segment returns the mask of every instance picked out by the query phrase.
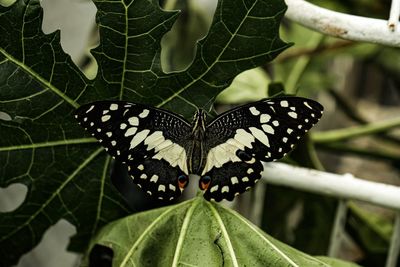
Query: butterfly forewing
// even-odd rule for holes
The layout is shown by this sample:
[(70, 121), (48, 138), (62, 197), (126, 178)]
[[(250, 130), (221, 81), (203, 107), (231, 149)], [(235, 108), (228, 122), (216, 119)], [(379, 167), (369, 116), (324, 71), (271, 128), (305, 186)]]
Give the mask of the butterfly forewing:
[(184, 148), (191, 129), (190, 124), (182, 118), (167, 111), (143, 105), (120, 101), (101, 101), (81, 106), (76, 112), (75, 116), (79, 123), (101, 143), (109, 154), (128, 165), (128, 172), (135, 182), (147, 193), (161, 199), (173, 199), (181, 194), (177, 177), (183, 175), (187, 177), (188, 173), (186, 152)]
[[(312, 100), (296, 97), (283, 97), (264, 100), (241, 106), (222, 114), (213, 120), (207, 127), (205, 145), (208, 149), (206, 165), (202, 173), (202, 177), (211, 176), (211, 182), (205, 194), (206, 198), (214, 199), (229, 198), (233, 195), (244, 191), (254, 184), (260, 177), (262, 166), (259, 161), (272, 161), (281, 158), (297, 144), (299, 140), (321, 117), (323, 108), (320, 104)], [(250, 167), (253, 175), (248, 175), (247, 171)]]

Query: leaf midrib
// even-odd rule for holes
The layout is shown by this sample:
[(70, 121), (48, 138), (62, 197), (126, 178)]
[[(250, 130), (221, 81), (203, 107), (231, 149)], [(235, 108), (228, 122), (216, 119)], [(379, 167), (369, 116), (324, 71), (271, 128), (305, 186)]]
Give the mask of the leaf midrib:
[(294, 267), (299, 267), (299, 265), (298, 265), (294, 262), (282, 251), (277, 247), (263, 235), (252, 225), (245, 220), (240, 216), (229, 209), (224, 209), (227, 211), (244, 223), (254, 232), (269, 245), (290, 264)]
[(209, 201), (206, 202), (209, 208), (216, 219), (219, 225), (226, 243), (230, 256), (232, 263), (234, 267), (239, 267), (239, 264), (238, 264), (236, 255), (234, 250), (233, 245), (231, 241), (228, 233), (223, 221), (218, 212), (215, 208)]
[(92, 138), (88, 137), (90, 138), (80, 138), (74, 139), (60, 140), (50, 141), (48, 142), (34, 143), (22, 145), (13, 146), (5, 147), (0, 147), (0, 152), (9, 151), (32, 149), (50, 147), (66, 145), (79, 144), (96, 143), (97, 141), (96, 139)]
[(184, 239), (186, 235), (187, 231), (195, 209), (197, 206), (200, 200), (196, 201), (195, 200), (192, 206), (191, 204), (191, 206), (186, 213), (180, 232), (178, 240), (176, 247), (172, 264), (172, 267), (177, 267), (183, 245)]
[(194, 201), (194, 199), (186, 202), (183, 202), (179, 204), (173, 206), (169, 208), (157, 217), (143, 232), (136, 240), (129, 250), (126, 254), (121, 263), (119, 266), (122, 267), (126, 266), (127, 262), (132, 258), (132, 256), (136, 249), (143, 240), (147, 237), (148, 237), (151, 230), (158, 226), (158, 222), (161, 220), (170, 213), (184, 205), (187, 205)]
[(70, 98), (57, 88), (50, 83), (51, 82), (47, 80), (30, 68), (25, 64), (12, 56), (11, 54), (7, 53), (4, 49), (0, 48), (0, 53), (4, 55), (7, 59), (15, 64), (28, 73), (33, 77), (40, 83), (45, 87), (44, 89), (48, 88), (72, 106), (72, 107), (77, 108), (79, 107), (79, 104), (72, 99)]

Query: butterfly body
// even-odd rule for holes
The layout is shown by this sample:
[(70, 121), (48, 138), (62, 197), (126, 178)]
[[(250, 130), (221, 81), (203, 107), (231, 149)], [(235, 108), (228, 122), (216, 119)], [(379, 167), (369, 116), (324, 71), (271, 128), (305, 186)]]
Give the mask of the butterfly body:
[(160, 199), (171, 200), (179, 196), (189, 181), (189, 174), (196, 174), (200, 176), (199, 185), (206, 199), (219, 201), (223, 199), (232, 200), (234, 196), (248, 190), (261, 178), (262, 166), (261, 161), (272, 161), (283, 157), (314, 124), (318, 122), (323, 109), (320, 104), (312, 100), (296, 97), (286, 97), (282, 98), (267, 99), (241, 106), (223, 113), (208, 123), (205, 110), (198, 110), (190, 123), (180, 116), (171, 112), (145, 105), (121, 101), (100, 101), (81, 106), (77, 111), (75, 116), (81, 125), (103, 145), (108, 153), (128, 166), (128, 172), (136, 184), (149, 194)]

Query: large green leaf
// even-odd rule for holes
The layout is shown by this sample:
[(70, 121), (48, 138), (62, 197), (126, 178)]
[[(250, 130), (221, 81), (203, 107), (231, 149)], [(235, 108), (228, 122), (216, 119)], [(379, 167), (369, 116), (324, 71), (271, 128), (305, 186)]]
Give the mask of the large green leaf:
[[(356, 265), (327, 258), (315, 258), (294, 249), (270, 237), (233, 210), (225, 208), (216, 203), (205, 201), (201, 196), (192, 200), (173, 206), (140, 213), (115, 221), (104, 227), (93, 241), (91, 247), (98, 244), (111, 248), (113, 252), (113, 266), (237, 266), (344, 266), (356, 266)], [(86, 258), (81, 266), (88, 266), (88, 258)]]
[(14, 264), (22, 254), (28, 251), (38, 243), (46, 229), (63, 217), (77, 227), (78, 234), (74, 237), (70, 248), (77, 251), (84, 249), (91, 236), (105, 223), (127, 214), (127, 208), (117, 192), (112, 188), (109, 178), (111, 160), (91, 138), (87, 137), (73, 119), (71, 114), (80, 104), (102, 99), (122, 99), (166, 107), (189, 117), (196, 107), (208, 107), (217, 94), (226, 87), (238, 73), (269, 61), (288, 46), (278, 37), (278, 26), (285, 10), (284, 0), (220, 1), (208, 35), (198, 43), (195, 59), (186, 71), (166, 74), (162, 71), (160, 63), (160, 40), (171, 27), (178, 16), (178, 12), (165, 12), (158, 5), (158, 0), (102, 0), (94, 1), (98, 9), (97, 19), (100, 29), (100, 45), (92, 51), (98, 63), (99, 69), (95, 79), (88, 80), (61, 49), (59, 32), (47, 35), (41, 31), (42, 11), (38, 0), (19, 0), (9, 7), (0, 7), (0, 111), (8, 114), (12, 120), (0, 120), (0, 186), (4, 187), (14, 183), (22, 183), (28, 186), (28, 193), (22, 205), (14, 211), (0, 214), (0, 261), (6, 265)]

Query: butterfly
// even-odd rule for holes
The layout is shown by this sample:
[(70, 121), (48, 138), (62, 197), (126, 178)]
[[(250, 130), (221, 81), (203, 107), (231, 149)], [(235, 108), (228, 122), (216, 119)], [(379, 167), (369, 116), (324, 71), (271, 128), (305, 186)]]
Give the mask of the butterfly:
[(199, 109), (195, 114), (191, 123), (179, 115), (166, 110), (145, 105), (123, 101), (99, 101), (80, 106), (74, 115), (81, 126), (97, 139), (112, 157), (127, 165), (128, 173), (136, 184), (151, 196), (164, 200), (172, 200), (179, 197), (189, 182), (189, 174), (196, 174), (200, 176), (199, 185), (205, 199), (214, 201), (229, 200), (251, 188), (260, 179), (263, 168), (261, 161), (268, 162), (282, 158), (298, 143), (300, 138), (322, 117), (323, 107), (317, 101), (299, 97), (281, 97), (266, 99), (240, 106), (224, 112), (207, 123), (206, 111)]

